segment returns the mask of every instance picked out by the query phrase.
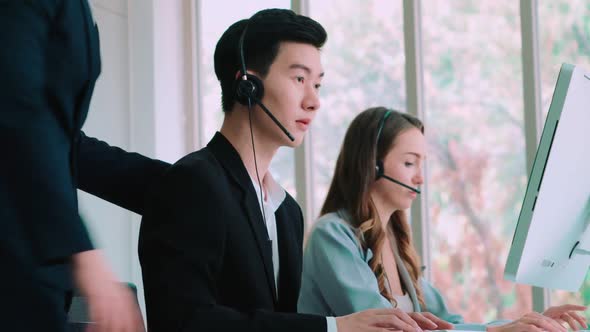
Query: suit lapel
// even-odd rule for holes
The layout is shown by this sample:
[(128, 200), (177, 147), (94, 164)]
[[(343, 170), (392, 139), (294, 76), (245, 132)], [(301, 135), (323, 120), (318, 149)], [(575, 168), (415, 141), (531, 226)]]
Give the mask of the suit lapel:
[(243, 208), (246, 212), (248, 216), (248, 220), (257, 242), (259, 251), (264, 262), (265, 272), (267, 280), (273, 295), (274, 301), (276, 305), (276, 286), (274, 280), (274, 276), (272, 256), (272, 243), (268, 236), (268, 232), (264, 223), (261, 213), (259, 202), (255, 194), (248, 192), (243, 196)]
[(268, 236), (268, 232), (264, 223), (258, 199), (250, 177), (247, 172), (239, 155), (230, 143), (221, 133), (217, 132), (207, 146), (211, 151), (230, 176), (242, 189), (242, 208), (245, 212), (251, 229), (256, 241), (260, 257), (264, 264), (266, 278), (275, 304), (276, 306), (276, 288), (274, 280), (273, 264), (272, 259), (272, 244)]
[(296, 311), (296, 307), (290, 308), (285, 306), (297, 303), (300, 281), (297, 277), (301, 275), (301, 258), (302, 254), (297, 237), (298, 231), (294, 229), (295, 224), (288, 221), (294, 217), (288, 216), (286, 208), (279, 208), (276, 213), (277, 219), (277, 235), (279, 243), (279, 249), (280, 267), (278, 283), (279, 307), (280, 311)]

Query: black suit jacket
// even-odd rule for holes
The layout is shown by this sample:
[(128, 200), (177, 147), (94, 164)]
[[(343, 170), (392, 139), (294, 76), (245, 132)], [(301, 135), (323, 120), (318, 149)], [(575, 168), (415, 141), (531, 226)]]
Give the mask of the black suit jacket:
[[(87, 233), (78, 215), (76, 195), (76, 143), (80, 136), (80, 129), (85, 120), (95, 82), (100, 72), (99, 35), (86, 0), (0, 0), (0, 149), (3, 157), (0, 163), (0, 261), (2, 268), (0, 275), (0, 319), (3, 328), (10, 328), (10, 323), (25, 317), (20, 324), (32, 324), (30, 329), (25, 325), (19, 326), (19, 330), (35, 330), (34, 326), (42, 326), (46, 330), (59, 330), (62, 318), (57, 318), (53, 310), (63, 310), (43, 292), (49, 289), (60, 290), (70, 289), (71, 279), (68, 259), (73, 254), (93, 248)], [(31, 309), (36, 315), (26, 315)], [(59, 304), (63, 305), (63, 292)]]
[(295, 314), (300, 285), (302, 256), (303, 222), (301, 209), (289, 194), (276, 212), (277, 232), (279, 240), (280, 271), (278, 286), (278, 299), (273, 295), (275, 289), (272, 265), (272, 249), (252, 182), (237, 152), (225, 137), (217, 133), (206, 148), (183, 157), (167, 171), (149, 199), (141, 226), (139, 252), (142, 269), (146, 299), (148, 326), (151, 332), (171, 331), (326, 331), (325, 317)]
[(77, 146), (78, 174), (78, 188), (140, 215), (143, 214), (147, 194), (152, 185), (157, 182), (170, 165), (163, 161), (151, 159), (140, 154), (131, 152), (127, 152), (117, 147), (111, 146), (104, 142), (92, 137), (88, 137), (82, 132)]

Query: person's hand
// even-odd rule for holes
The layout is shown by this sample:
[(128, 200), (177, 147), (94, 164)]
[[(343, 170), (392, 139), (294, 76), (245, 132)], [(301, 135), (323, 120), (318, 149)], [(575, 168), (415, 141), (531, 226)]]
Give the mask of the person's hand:
[(396, 308), (390, 309), (371, 309), (345, 316), (337, 317), (336, 320), (338, 332), (369, 332), (392, 331), (391, 330), (409, 332), (422, 331), (418, 324), (406, 313), (401, 310)]
[(446, 330), (454, 328), (453, 324), (443, 320), (433, 314), (429, 312), (412, 312), (407, 314), (423, 329), (428, 330)]
[(560, 332), (564, 332), (567, 330), (563, 326), (553, 319), (535, 312), (531, 312), (526, 314), (517, 320), (510, 322), (510, 323), (498, 326), (490, 326), (485, 329), (489, 332), (522, 332), (535, 331)]
[(567, 304), (566, 305), (556, 306), (551, 307), (544, 312), (543, 311), (543, 315), (551, 318), (563, 325), (567, 323), (571, 328), (573, 330), (586, 329), (588, 326), (585, 317), (580, 315), (575, 311), (583, 311), (587, 309), (587, 306)]
[(107, 265), (106, 261), (98, 250), (92, 250), (73, 255), (73, 271), (75, 282), (82, 295), (87, 298), (90, 318), (93, 323), (88, 329), (89, 332), (134, 332), (145, 331), (142, 317), (139, 308), (131, 291), (117, 280), (112, 272)]

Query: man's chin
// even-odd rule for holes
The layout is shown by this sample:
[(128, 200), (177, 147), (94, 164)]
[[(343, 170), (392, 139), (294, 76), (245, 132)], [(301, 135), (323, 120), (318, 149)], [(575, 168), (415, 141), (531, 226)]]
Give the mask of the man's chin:
[(295, 148), (299, 146), (303, 143), (303, 140), (305, 135), (300, 133), (295, 133), (297, 134), (292, 134), (295, 139), (292, 141), (287, 137), (285, 136), (284, 142), (284, 146)]
[(295, 139), (297, 140), (293, 141), (288, 140), (288, 141), (285, 145), (286, 147), (295, 148), (299, 147), (301, 145), (302, 141), (303, 140), (299, 140)]

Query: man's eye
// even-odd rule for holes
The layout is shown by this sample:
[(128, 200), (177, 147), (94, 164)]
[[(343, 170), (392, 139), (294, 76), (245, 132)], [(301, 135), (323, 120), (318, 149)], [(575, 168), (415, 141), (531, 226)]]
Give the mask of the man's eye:
[(303, 83), (304, 81), (304, 77), (300, 76), (297, 76), (296, 79), (299, 83)]
[(409, 162), (405, 162), (405, 166), (408, 167), (410, 167), (414, 165), (414, 163)]

